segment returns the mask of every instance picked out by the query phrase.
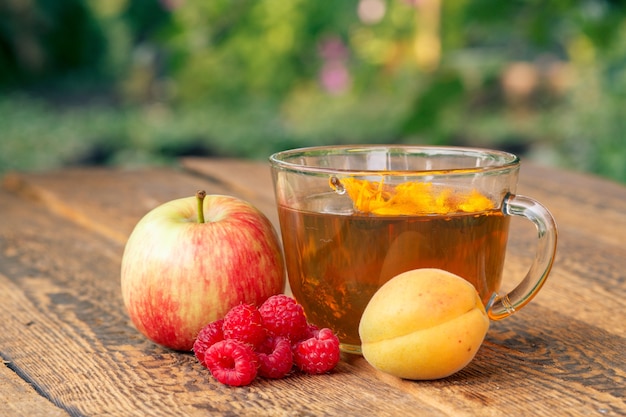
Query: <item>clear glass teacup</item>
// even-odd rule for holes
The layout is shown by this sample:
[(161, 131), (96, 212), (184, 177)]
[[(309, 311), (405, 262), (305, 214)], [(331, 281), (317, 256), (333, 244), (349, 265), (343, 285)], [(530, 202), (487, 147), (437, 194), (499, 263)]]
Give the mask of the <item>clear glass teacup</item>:
[[(492, 320), (505, 318), (526, 305), (540, 290), (550, 271), (556, 251), (557, 231), (554, 219), (545, 207), (533, 199), (515, 194), (520, 162), (518, 156), (505, 152), (478, 148), (375, 145), (361, 146), (328, 146), (297, 149), (276, 153), (270, 159), (289, 283), (294, 296), (303, 306), (309, 321), (321, 327), (329, 327), (338, 334), (343, 352), (360, 353), (358, 327), (362, 313), (370, 299), (380, 286), (399, 273), (418, 268), (441, 268), (463, 277), (475, 286)], [(508, 293), (500, 293), (510, 220), (510, 216), (522, 216), (533, 222), (537, 231), (537, 254), (525, 277)]]

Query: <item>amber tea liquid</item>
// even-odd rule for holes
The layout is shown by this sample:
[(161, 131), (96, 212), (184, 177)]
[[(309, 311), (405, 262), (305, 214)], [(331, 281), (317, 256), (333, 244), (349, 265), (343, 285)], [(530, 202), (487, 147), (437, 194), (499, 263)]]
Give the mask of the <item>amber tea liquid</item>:
[(476, 287), (484, 303), (499, 289), (504, 262), (508, 233), (509, 217), (496, 210), (478, 213), (465, 213), (445, 215), (407, 216), (376, 216), (353, 213), (351, 207), (333, 207), (332, 195), (317, 195), (300, 210), (279, 206), (279, 214), (289, 282), (294, 296), (303, 305), (309, 321), (321, 327), (329, 327), (337, 333), (344, 351), (360, 352), (358, 330), (361, 315), (371, 297), (378, 288), (395, 275), (412, 269), (428, 267), (445, 269), (467, 279)]

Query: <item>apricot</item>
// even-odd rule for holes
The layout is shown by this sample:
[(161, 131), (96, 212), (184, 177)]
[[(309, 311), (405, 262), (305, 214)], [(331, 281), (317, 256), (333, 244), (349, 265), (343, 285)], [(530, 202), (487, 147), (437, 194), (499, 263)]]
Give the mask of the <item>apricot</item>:
[(365, 308), (359, 327), (362, 355), (376, 369), (401, 378), (415, 380), (430, 380), (443, 378), (458, 372), (471, 362), (482, 343), (489, 327), (489, 320), (477, 291), (471, 283), (456, 275), (440, 269), (424, 268), (401, 273), (384, 284), (373, 296)]

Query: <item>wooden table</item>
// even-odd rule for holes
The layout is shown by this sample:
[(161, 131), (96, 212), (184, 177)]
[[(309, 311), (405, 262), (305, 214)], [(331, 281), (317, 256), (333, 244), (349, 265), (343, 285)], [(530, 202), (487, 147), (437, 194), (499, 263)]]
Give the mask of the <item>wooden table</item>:
[[(173, 352), (149, 342), (134, 329), (125, 312), (120, 294), (119, 271), (124, 242), (135, 224), (148, 210), (170, 199), (192, 195), (197, 189), (240, 196), (256, 205), (278, 226), (268, 164), (235, 160), (184, 159), (178, 168), (123, 169), (79, 168), (43, 173), (24, 173), (5, 175), (0, 193), (0, 352), (5, 366), (0, 366), (0, 416), (150, 416), (238, 415), (261, 416), (407, 416), (411, 415), (482, 416), (626, 415), (626, 187), (594, 177), (523, 164), (518, 192), (541, 200), (553, 213), (560, 227), (558, 256), (548, 282), (532, 303), (510, 318), (493, 323), (480, 351), (468, 367), (447, 379), (425, 382), (404, 381), (374, 370), (362, 357), (345, 356), (332, 374), (319, 376), (296, 374), (277, 381), (258, 379), (249, 387), (233, 388), (218, 384), (191, 354)], [(532, 226), (514, 219), (505, 271), (513, 280), (523, 275), (533, 254)]]

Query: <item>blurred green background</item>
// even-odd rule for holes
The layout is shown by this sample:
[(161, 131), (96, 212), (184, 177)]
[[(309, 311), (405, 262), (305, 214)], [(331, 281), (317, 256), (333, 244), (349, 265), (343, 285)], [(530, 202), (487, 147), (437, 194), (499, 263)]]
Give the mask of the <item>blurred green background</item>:
[(181, 155), (214, 155), (265, 159), (274, 151), (317, 144), (396, 143), (471, 145), (511, 150), (532, 161), (593, 173), (626, 183), (626, 3), (620, 0), (509, 0), (347, 0), (330, 2), (291, 0), (0, 0), (0, 174), (9, 170), (44, 170), (70, 165), (98, 164), (115, 165), (169, 164)]

